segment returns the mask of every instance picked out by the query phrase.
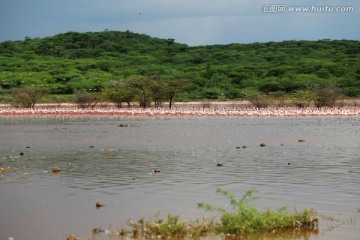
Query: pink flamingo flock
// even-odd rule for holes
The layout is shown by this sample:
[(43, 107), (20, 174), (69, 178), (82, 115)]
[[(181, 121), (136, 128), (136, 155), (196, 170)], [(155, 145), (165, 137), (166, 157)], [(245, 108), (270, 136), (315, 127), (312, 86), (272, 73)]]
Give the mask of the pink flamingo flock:
[(35, 109), (5, 108), (0, 108), (0, 117), (43, 116), (76, 116), (127, 117), (133, 118), (134, 117), (147, 118), (151, 117), (164, 118), (195, 117), (280, 117), (333, 116), (360, 116), (360, 107), (351, 106), (328, 108), (330, 107), (316, 108), (277, 107), (260, 108), (246, 107), (234, 107), (212, 108), (193, 107), (181, 106), (183, 107), (167, 108), (148, 108), (144, 109), (140, 108), (126, 108), (100, 107), (83, 109), (75, 107), (33, 108)]

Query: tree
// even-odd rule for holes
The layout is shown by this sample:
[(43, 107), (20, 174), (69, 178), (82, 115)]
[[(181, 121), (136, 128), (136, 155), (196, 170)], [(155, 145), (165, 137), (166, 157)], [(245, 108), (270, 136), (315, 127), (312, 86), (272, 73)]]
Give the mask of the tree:
[(175, 39), (171, 38), (168, 38), (166, 41), (168, 46), (173, 45), (175, 43)]
[(239, 88), (235, 87), (232, 85), (231, 85), (225, 89), (225, 93), (224, 93), (226, 98), (231, 99), (236, 99), (240, 97), (241, 95), (241, 90)]
[(164, 86), (165, 89), (164, 90), (165, 97), (168, 99), (169, 103), (169, 108), (173, 107), (172, 106), (173, 101), (176, 95), (181, 92), (184, 88), (186, 88), (189, 84), (190, 83), (188, 79), (175, 79), (177, 80), (173, 80), (166, 82), (166, 84)]
[(152, 98), (154, 102), (155, 108), (157, 108), (161, 107), (162, 102), (166, 97), (167, 84), (166, 83), (162, 81), (160, 82), (155, 82), (154, 80), (150, 86), (150, 88), (152, 92)]
[(33, 108), (38, 100), (43, 96), (44, 96), (46, 92), (44, 89), (33, 87), (24, 87), (22, 88), (12, 89), (11, 92), (12, 104), (16, 107), (29, 108)]
[(134, 89), (129, 86), (126, 82), (117, 82), (110, 85), (109, 88), (104, 91), (105, 98), (109, 100), (114, 103), (117, 107), (121, 108), (123, 102), (126, 102), (128, 107), (130, 108), (131, 107), (131, 103), (134, 99), (135, 97), (135, 93)]
[(152, 93), (151, 87), (154, 83), (154, 74), (150, 73), (151, 74), (147, 74), (144, 76), (140, 76), (129, 79), (128, 83), (129, 87), (133, 88), (135, 92), (137, 100), (139, 101), (140, 107), (145, 108), (149, 107), (151, 103), (152, 99)]
[(260, 84), (259, 89), (261, 92), (265, 92), (265, 93), (281, 91), (282, 90), (279, 81), (276, 79), (272, 79), (270, 80)]
[(95, 107), (98, 102), (101, 100), (98, 95), (99, 94), (87, 92), (86, 90), (80, 90), (75, 92), (74, 100), (78, 105), (79, 108), (83, 108), (82, 109), (91, 107), (91, 108)]
[(333, 107), (338, 99), (340, 98), (341, 94), (341, 92), (339, 88), (338, 88), (333, 84), (320, 84), (314, 87), (314, 103), (316, 107)]
[(255, 107), (260, 108), (264, 108), (269, 106), (270, 105), (270, 101), (267, 95), (266, 95), (262, 93), (257, 90), (251, 89), (245, 89), (242, 93), (243, 97), (247, 100), (251, 102)]
[(220, 94), (220, 90), (219, 89), (214, 87), (209, 87), (211, 88), (207, 88), (203, 89), (203, 97), (206, 99), (217, 99)]
[(214, 74), (216, 72), (214, 71), (210, 62), (208, 62), (207, 61), (204, 75), (209, 81)]
[(273, 101), (275, 101), (276, 106), (279, 107), (284, 107), (285, 105), (287, 96), (285, 92), (283, 91), (276, 91), (278, 92), (273, 92), (269, 94), (273, 99)]
[(313, 102), (314, 96), (314, 92), (310, 90), (299, 90), (293, 93), (292, 94), (293, 99), (294, 97), (295, 104), (297, 107), (302, 108), (308, 107), (310, 104), (312, 100)]

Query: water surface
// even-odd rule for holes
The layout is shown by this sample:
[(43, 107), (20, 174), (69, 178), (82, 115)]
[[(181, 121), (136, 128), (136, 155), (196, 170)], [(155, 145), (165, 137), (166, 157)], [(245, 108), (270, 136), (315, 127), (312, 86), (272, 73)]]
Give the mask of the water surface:
[[(349, 222), (331, 231), (324, 231), (336, 223), (321, 220), (319, 235), (312, 235), (309, 239), (359, 239), (360, 227), (356, 220), (359, 216), (360, 200), (360, 117), (276, 118), (218, 118), (158, 119), (50, 118), (0, 118), (0, 165), (20, 170), (16, 173), (0, 175), (0, 239), (6, 239), (11, 236), (17, 239), (66, 239), (66, 235), (90, 236), (92, 228), (97, 227), (117, 229), (126, 226), (127, 219), (152, 218), (159, 212), (163, 217), (168, 213), (179, 214), (184, 220), (212, 215), (196, 208), (196, 203), (204, 202), (227, 207), (228, 200), (214, 192), (219, 187), (229, 190), (239, 197), (251, 188), (257, 189), (259, 198), (255, 205), (262, 209), (288, 206), (289, 210), (309, 208), (315, 208), (321, 215), (332, 216), (339, 220)], [(56, 165), (62, 169), (60, 174), (52, 174), (50, 169)], [(99, 209), (95, 208), (95, 202), (105, 203), (106, 207)], [(159, 168), (161, 172), (154, 175), (153, 168)], [(118, 124), (129, 124), (129, 127), (119, 127)], [(260, 143), (265, 143), (267, 147), (259, 147)], [(224, 167), (216, 167), (217, 163), (222, 163)]]

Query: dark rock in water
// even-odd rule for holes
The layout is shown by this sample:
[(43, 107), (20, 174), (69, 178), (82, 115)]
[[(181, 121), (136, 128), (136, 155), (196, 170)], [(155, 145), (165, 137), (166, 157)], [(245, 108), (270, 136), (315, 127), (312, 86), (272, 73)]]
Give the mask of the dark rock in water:
[(61, 172), (61, 169), (58, 167), (54, 167), (51, 169), (52, 173), (53, 173), (57, 174)]
[(290, 161), (289, 163), (288, 161), (288, 165), (291, 165)]
[(301, 139), (299, 140), (297, 141), (299, 142), (305, 142), (305, 140)]
[[(92, 232), (93, 232), (94, 235), (99, 235), (97, 234), (105, 233), (105, 230), (101, 228), (93, 228)], [(77, 240), (76, 238), (75, 240)]]
[(138, 125), (132, 124), (120, 124), (116, 126), (120, 127), (140, 127)]
[(23, 156), (25, 154), (22, 152), (20, 152), (20, 156)]
[(90, 148), (94, 148), (93, 144), (92, 146), (91, 144)]
[(96, 206), (97, 210), (98, 209), (102, 207), (105, 207), (105, 205), (98, 202), (97, 202), (95, 206)]
[(261, 147), (265, 147), (267, 145), (265, 143), (261, 143), (260, 146)]
[(31, 146), (27, 146), (25, 147), (29, 149), (30, 147)]
[(218, 167), (222, 167), (223, 165), (223, 163), (217, 163), (216, 166)]
[(236, 149), (238, 149), (243, 148), (243, 149), (248, 147), (246, 146), (242, 145), (244, 146), (239, 147), (241, 146), (237, 146)]

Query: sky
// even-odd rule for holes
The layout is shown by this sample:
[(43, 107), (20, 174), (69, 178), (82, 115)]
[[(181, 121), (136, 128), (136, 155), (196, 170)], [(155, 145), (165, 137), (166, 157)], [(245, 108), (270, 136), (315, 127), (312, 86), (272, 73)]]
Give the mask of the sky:
[(235, 0), (0, 0), (0, 42), (11, 40), (23, 40), (27, 37), (33, 38), (38, 37), (42, 38), (72, 31), (79, 32), (95, 32), (107, 30), (123, 31), (127, 30), (160, 38), (174, 38), (176, 42), (186, 44), (190, 46), (237, 43), (245, 43), (294, 40), (343, 39), (360, 40), (360, 0)]

